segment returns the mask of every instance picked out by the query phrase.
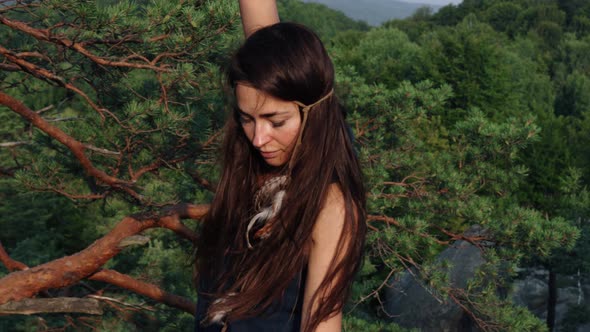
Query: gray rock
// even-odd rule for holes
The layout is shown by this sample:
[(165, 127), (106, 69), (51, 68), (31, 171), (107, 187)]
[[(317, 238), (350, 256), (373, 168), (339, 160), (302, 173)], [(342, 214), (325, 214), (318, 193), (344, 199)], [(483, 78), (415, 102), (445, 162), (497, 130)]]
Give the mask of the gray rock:
[[(531, 268), (529, 269), (522, 269), (520, 272), (521, 277), (513, 281), (511, 298), (514, 303), (528, 308), (533, 314), (542, 320), (545, 320), (547, 316), (548, 298), (548, 270), (537, 268)], [(558, 286), (557, 293), (557, 298), (555, 310), (555, 331), (560, 331), (570, 307), (577, 304), (580, 290), (577, 286), (578, 279), (577, 275), (570, 276), (566, 275), (556, 275), (556, 282)], [(582, 283), (581, 287), (584, 293), (586, 293), (588, 284)], [(582, 294), (582, 304), (588, 305), (585, 299), (587, 298), (586, 294)], [(577, 329), (577, 331), (583, 331), (589, 327), (586, 324)]]
[[(455, 303), (451, 300), (443, 297), (434, 290), (423, 284), (415, 275), (415, 270), (408, 270), (394, 276), (390, 281), (390, 287), (385, 290), (384, 310), (390, 316), (392, 321), (403, 327), (410, 328), (416, 328), (426, 332), (465, 332), (478, 331), (469, 316)], [(509, 294), (501, 293), (501, 296), (507, 296), (516, 304), (527, 308), (542, 321), (547, 318), (549, 272), (543, 268), (522, 268), (518, 270), (519, 277), (514, 280), (509, 288)], [(477, 270), (484, 262), (480, 249), (465, 241), (458, 241), (442, 252), (436, 259), (436, 263), (445, 266), (451, 286), (457, 288), (465, 288)], [(590, 306), (590, 279), (583, 275), (580, 287), (578, 283), (580, 276), (576, 275), (556, 275), (556, 282), (558, 286), (555, 312), (556, 318), (554, 331), (561, 331), (568, 311), (572, 305), (578, 304), (581, 289), (582, 306)], [(465, 235), (481, 235), (484, 231), (475, 225)], [(574, 330), (577, 332), (590, 332), (590, 323), (581, 325)]]
[(560, 326), (570, 306), (577, 304), (578, 294), (578, 289), (573, 287), (568, 287), (566, 288), (558, 288), (558, 293), (556, 307), (556, 316), (555, 318), (557, 327)]
[[(435, 331), (439, 332), (452, 331), (475, 331), (468, 317), (458, 305), (451, 300), (443, 298), (432, 289), (422, 283), (413, 276), (414, 272), (409, 270), (394, 277), (391, 283), (392, 286), (385, 291), (386, 302), (384, 308), (391, 317), (392, 321), (404, 327), (413, 328), (418, 328), (422, 331)], [(465, 288), (469, 280), (474, 276), (475, 272), (484, 262), (480, 249), (465, 241), (457, 241), (442, 252), (437, 259), (438, 263), (447, 262), (449, 267), (447, 272), (451, 286), (459, 288)], [(482, 228), (475, 226), (466, 234), (473, 235), (480, 233)]]
[(543, 319), (546, 319), (547, 312), (548, 286), (547, 282), (548, 278), (548, 273), (545, 275), (536, 270), (532, 270), (521, 280), (515, 280), (512, 285), (512, 300), (515, 304), (527, 307), (536, 316)]

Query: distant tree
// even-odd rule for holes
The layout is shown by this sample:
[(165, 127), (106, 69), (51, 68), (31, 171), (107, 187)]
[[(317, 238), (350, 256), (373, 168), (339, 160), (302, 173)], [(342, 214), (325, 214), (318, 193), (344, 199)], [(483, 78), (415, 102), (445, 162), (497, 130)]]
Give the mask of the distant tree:
[(431, 30), (433, 25), (432, 20), (432, 11), (430, 7), (420, 7), (414, 14), (414, 15), (407, 19), (396, 19), (384, 22), (380, 27), (389, 28), (396, 28), (402, 31), (409, 37), (412, 42), (417, 42), (419, 38), (422, 34)]
[(552, 22), (558, 26), (562, 26), (565, 25), (566, 14), (561, 10), (559, 8), (556, 3), (547, 2), (537, 5), (526, 7), (519, 15), (516, 21), (517, 30), (521, 33), (525, 33), (531, 29), (535, 29), (543, 22)]
[(522, 59), (515, 54), (508, 50), (497, 46), (507, 42), (507, 37), (495, 31), (488, 25), (479, 21), (474, 15), (469, 15), (459, 24), (455, 27), (438, 27), (432, 32), (423, 35), (419, 42), (421, 48), (420, 57), (421, 65), (415, 66), (422, 69), (421, 77), (430, 79), (440, 84), (444, 83), (449, 84), (453, 87), (454, 94), (450, 101), (453, 114), (449, 114), (446, 120), (452, 122), (464, 116), (466, 111), (472, 107), (477, 107), (491, 116), (498, 118), (505, 117), (523, 110), (523, 96), (530, 93), (526, 87), (533, 79), (533, 75), (537, 68), (534, 63)]
[(511, 36), (514, 34), (515, 24), (516, 19), (518, 15), (521, 10), (520, 6), (512, 2), (498, 2), (485, 10), (483, 16), (486, 22), (491, 25), (494, 29), (498, 31), (505, 32)]
[(578, 118), (590, 114), (590, 77), (587, 76), (578, 71), (575, 71), (568, 76), (560, 94), (557, 96), (555, 108), (556, 114), (576, 117)]
[(431, 18), (431, 17), (433, 13), (432, 8), (428, 6), (423, 6), (419, 8), (418, 8), (410, 18), (410, 20), (417, 21), (425, 21)]
[(356, 69), (363, 73), (364, 77), (371, 82), (380, 83), (390, 87), (395, 87), (403, 80), (408, 80), (412, 79), (416, 72), (415, 66), (419, 51), (418, 45), (410, 41), (405, 33), (397, 29), (379, 28), (370, 31), (362, 35), (357, 44), (352, 47), (345, 42), (341, 45), (335, 44), (338, 50), (335, 54), (335, 61), (355, 66)]
[(566, 15), (566, 21), (568, 25), (571, 25), (574, 21), (576, 17), (583, 17), (585, 14), (586, 18), (590, 13), (587, 11), (590, 11), (590, 5), (587, 1), (581, 0), (558, 0), (557, 3), (560, 9), (564, 11)]
[(453, 26), (460, 22), (463, 18), (462, 12), (460, 12), (458, 8), (454, 4), (450, 4), (440, 8), (433, 16), (432, 19), (434, 23), (440, 26)]
[(590, 15), (585, 16), (579, 15), (577, 15), (573, 17), (572, 24), (571, 23), (572, 29), (577, 35), (581, 37), (590, 35)]

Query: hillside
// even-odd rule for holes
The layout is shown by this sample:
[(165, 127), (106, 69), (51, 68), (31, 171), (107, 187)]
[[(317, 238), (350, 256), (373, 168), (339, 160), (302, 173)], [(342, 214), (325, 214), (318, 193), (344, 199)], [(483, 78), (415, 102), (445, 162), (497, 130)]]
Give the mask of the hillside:
[(371, 25), (376, 26), (388, 20), (396, 18), (405, 18), (411, 16), (418, 8), (426, 6), (431, 7), (434, 11), (438, 10), (441, 6), (426, 4), (409, 3), (401, 1), (391, 0), (302, 0), (305, 2), (315, 2), (323, 4), (331, 8), (339, 10), (351, 18), (364, 21)]
[(317, 3), (306, 3), (296, 0), (280, 0), (277, 2), (281, 20), (286, 21), (298, 22), (312, 28), (317, 33), (321, 36), (321, 38), (327, 40), (331, 38), (339, 32), (347, 30), (359, 30), (363, 31), (371, 28), (363, 21), (359, 21), (352, 19), (339, 10), (331, 8), (323, 4)]

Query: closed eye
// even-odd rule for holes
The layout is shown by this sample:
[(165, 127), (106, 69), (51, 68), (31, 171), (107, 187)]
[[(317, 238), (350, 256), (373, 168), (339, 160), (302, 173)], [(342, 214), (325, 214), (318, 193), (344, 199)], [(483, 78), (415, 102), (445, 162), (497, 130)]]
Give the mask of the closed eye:
[(239, 121), (241, 124), (245, 124), (249, 123), (253, 121), (252, 118), (248, 117), (244, 115), (240, 115), (239, 117)]
[(283, 126), (285, 124), (286, 120), (282, 120), (284, 121), (274, 122), (270, 122), (272, 123), (272, 127), (275, 128), (277, 128)]

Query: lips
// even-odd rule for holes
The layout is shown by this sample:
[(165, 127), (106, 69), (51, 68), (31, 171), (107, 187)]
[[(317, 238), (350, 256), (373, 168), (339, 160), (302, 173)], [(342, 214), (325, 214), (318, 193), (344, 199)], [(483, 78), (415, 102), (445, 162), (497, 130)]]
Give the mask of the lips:
[(265, 159), (271, 159), (277, 156), (279, 152), (280, 151), (274, 151), (268, 152), (260, 151), (261, 156)]

